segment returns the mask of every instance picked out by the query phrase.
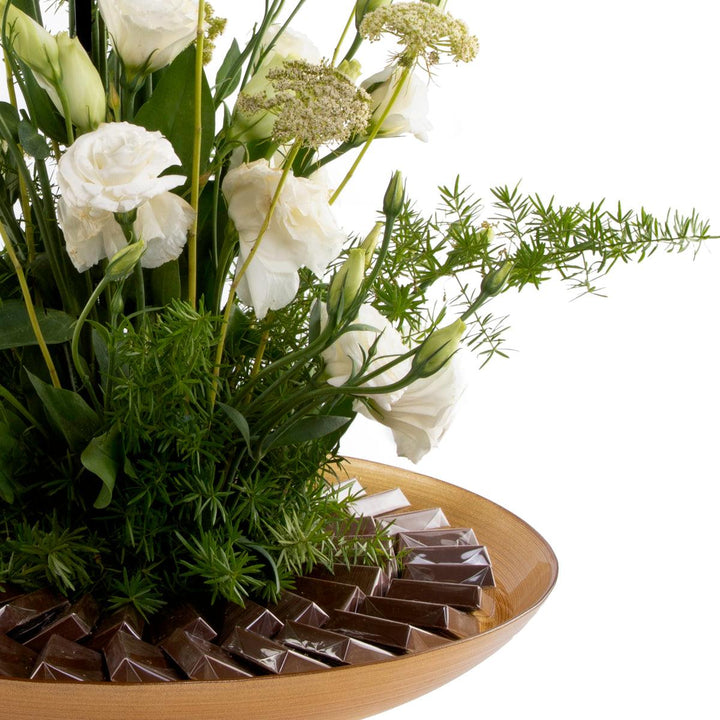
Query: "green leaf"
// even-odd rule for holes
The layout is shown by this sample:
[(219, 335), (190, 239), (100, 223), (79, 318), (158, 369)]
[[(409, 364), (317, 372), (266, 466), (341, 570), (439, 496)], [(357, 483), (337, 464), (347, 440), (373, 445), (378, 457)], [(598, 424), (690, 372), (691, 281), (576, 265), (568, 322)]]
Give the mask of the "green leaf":
[(23, 79), (22, 90), (32, 122), (47, 136), (60, 142), (67, 142), (67, 132), (64, 120), (47, 93), (37, 82), (31, 70), (22, 63), (23, 73)]
[(265, 451), (271, 448), (316, 440), (339, 430), (350, 422), (351, 418), (341, 416), (325, 415), (313, 415), (305, 418), (285, 431), (281, 430), (271, 437)]
[(218, 71), (216, 78), (214, 105), (216, 109), (220, 106), (220, 103), (234, 91), (238, 86), (241, 80), (244, 57), (240, 50), (237, 42), (234, 38), (230, 47)]
[[(19, 300), (8, 300), (0, 303), (0, 327), (3, 331), (0, 335), (0, 351), (25, 346), (38, 345), (37, 340), (31, 326), (25, 303)], [(59, 310), (44, 310), (36, 309), (38, 320), (46, 344), (56, 344), (71, 341), (75, 319)]]
[(0, 498), (10, 505), (14, 502), (15, 494), (11, 461), (18, 449), (18, 444), (16, 436), (8, 424), (4, 423), (0, 423)]
[(172, 260), (150, 271), (150, 284), (152, 292), (153, 305), (160, 307), (166, 307), (173, 299), (180, 299), (181, 295), (181, 283), (179, 263), (177, 260)]
[(19, 118), (16, 110), (13, 106), (6, 102), (0, 102), (0, 136), (7, 142), (17, 142), (17, 137)]
[(123, 446), (119, 426), (115, 425), (106, 433), (92, 439), (81, 455), (81, 462), (85, 468), (100, 478), (103, 484), (93, 506), (98, 509), (104, 509), (110, 504), (117, 476), (123, 464), (124, 458)]
[(71, 450), (78, 450), (87, 444), (94, 435), (100, 423), (96, 414), (79, 394), (68, 390), (56, 388), (26, 370), (29, 378), (36, 392), (43, 404), (52, 423), (64, 436)]
[(29, 121), (25, 120), (21, 120), (18, 127), (18, 134), (21, 145), (28, 155), (37, 160), (43, 160), (47, 158), (51, 155), (51, 151), (45, 139)]
[[(192, 171), (194, 132), (194, 102), (195, 48), (191, 46), (177, 57), (165, 71), (150, 99), (140, 108), (133, 121), (149, 130), (160, 131), (172, 144), (181, 161), (183, 173), (189, 178)], [(202, 92), (202, 134), (200, 171), (204, 172), (207, 166), (214, 137), (214, 107), (209, 85), (203, 75)]]
[(240, 432), (249, 449), (250, 447), (251, 439), (249, 426), (245, 417), (236, 409), (222, 402), (217, 402), (218, 406), (222, 408), (236, 427)]

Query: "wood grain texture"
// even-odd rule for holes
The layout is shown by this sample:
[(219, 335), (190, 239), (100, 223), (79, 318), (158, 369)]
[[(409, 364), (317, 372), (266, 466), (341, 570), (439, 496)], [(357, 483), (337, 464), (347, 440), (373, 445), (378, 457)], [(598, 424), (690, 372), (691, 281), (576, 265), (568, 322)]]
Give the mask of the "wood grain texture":
[(346, 472), (359, 478), (370, 493), (400, 486), (416, 509), (442, 507), (452, 526), (473, 527), (481, 543), (489, 547), (497, 583), (494, 614), (490, 617), (478, 614), (483, 633), (435, 650), (404, 656), (384, 663), (355, 667), (342, 667), (316, 673), (282, 676), (266, 676), (247, 680), (118, 685), (107, 683), (53, 683), (0, 679), (0, 709), (2, 716), (19, 720), (352, 720), (384, 711), (433, 690), (472, 668), (502, 646), (529, 621), (552, 589), (557, 576), (557, 560), (550, 546), (527, 523), (490, 501), (447, 483), (392, 467), (354, 459)]

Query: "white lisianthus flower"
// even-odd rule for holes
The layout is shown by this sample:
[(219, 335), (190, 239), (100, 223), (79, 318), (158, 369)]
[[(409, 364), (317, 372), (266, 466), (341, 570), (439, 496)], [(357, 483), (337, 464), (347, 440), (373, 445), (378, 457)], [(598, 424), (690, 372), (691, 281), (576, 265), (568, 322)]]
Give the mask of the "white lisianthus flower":
[(160, 173), (172, 166), (179, 165), (180, 161), (169, 141), (158, 132), (151, 132), (139, 126), (123, 122), (101, 124), (97, 130), (81, 136), (70, 146), (58, 163), (58, 184), (64, 201), (78, 210), (93, 211), (103, 210), (113, 213), (129, 212), (150, 199), (181, 184), (185, 178), (179, 175), (167, 175), (160, 177)]
[[(427, 84), (413, 73), (411, 73), (402, 88), (379, 132), (379, 137), (397, 137), (410, 133), (423, 142), (428, 141), (428, 131), (433, 128), (428, 119), (429, 109)], [(402, 70), (394, 66), (389, 67), (365, 80), (361, 85), (370, 95), (372, 102), (373, 121), (377, 122), (385, 110), (395, 90), (396, 85)]]
[[(346, 238), (332, 214), (328, 200), (330, 193), (326, 185), (316, 179), (297, 178), (289, 174), (284, 184), (267, 230), (238, 287), (237, 293), (240, 301), (254, 308), (257, 318), (263, 318), (270, 309), (279, 309), (292, 301), (299, 288), (298, 268), (307, 267), (319, 277), (324, 273), (328, 265), (340, 252)], [(245, 262), (253, 248), (268, 211), (282, 173), (281, 169), (273, 169), (265, 159), (237, 167), (228, 173), (223, 183), (223, 191), (228, 204), (228, 213), (238, 231), (240, 243), (238, 268)]]
[[(145, 251), (141, 259), (141, 265), (146, 268), (155, 268), (179, 257), (186, 243), (188, 231), (194, 218), (192, 207), (183, 199), (171, 192), (164, 192), (147, 201), (137, 209), (137, 218), (133, 227), (136, 236), (144, 241)], [(58, 204), (59, 221), (65, 237), (68, 255), (78, 271), (83, 272), (105, 258), (111, 258), (128, 243), (112, 212), (101, 210), (91, 210), (75, 208), (60, 197)]]
[(398, 454), (407, 458), (416, 463), (430, 450), (437, 446), (452, 420), (454, 408), (464, 389), (464, 382), (461, 381), (457, 356), (453, 356), (443, 367), (431, 376), (418, 379), (409, 385), (398, 400), (393, 403), (389, 411), (380, 413), (371, 413), (365, 405), (358, 408), (365, 415), (381, 422), (392, 430)]
[[(324, 374), (329, 384), (338, 387), (345, 385), (349, 379), (360, 371), (370, 349), (376, 341), (375, 356), (363, 374), (375, 371), (408, 351), (399, 333), (379, 311), (370, 305), (362, 305), (352, 325), (366, 325), (368, 329), (345, 332), (328, 348), (321, 354), (325, 365)], [(372, 388), (392, 385), (400, 381), (411, 370), (411, 361), (406, 359), (367, 381), (362, 387), (369, 389), (366, 395), (376, 406), (384, 411), (390, 411), (393, 404), (400, 400), (405, 391), (401, 389), (390, 393), (371, 393)], [(321, 317), (321, 325), (325, 325), (327, 321), (327, 313), (323, 307)], [(356, 402), (356, 409), (365, 408), (362, 402)]]
[(141, 72), (148, 74), (164, 67), (172, 62), (196, 38), (198, 17), (198, 0), (98, 0), (99, 7), (116, 51), (131, 75)]

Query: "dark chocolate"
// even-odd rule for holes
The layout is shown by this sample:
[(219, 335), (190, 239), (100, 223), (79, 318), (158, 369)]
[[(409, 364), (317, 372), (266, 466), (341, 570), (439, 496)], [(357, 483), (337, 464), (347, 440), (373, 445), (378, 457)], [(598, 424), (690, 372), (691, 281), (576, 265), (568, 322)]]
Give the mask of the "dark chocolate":
[(36, 661), (37, 653), (4, 635), (0, 635), (0, 677), (19, 678), (28, 678), (32, 671)]
[(449, 526), (449, 522), (441, 508), (432, 508), (434, 509), (420, 510), (398, 514), (384, 515), (376, 519), (386, 530), (390, 535), (394, 535), (403, 532), (423, 531), (435, 528), (444, 528)]
[(225, 639), (236, 626), (271, 638), (283, 628), (283, 622), (268, 609), (252, 601), (246, 601), (244, 606), (230, 602), (226, 608), (221, 637)]
[(454, 546), (464, 545), (473, 546), (479, 545), (475, 532), (470, 528), (440, 528), (436, 529), (428, 530), (417, 532), (411, 532), (403, 531), (397, 535), (398, 549), (400, 550), (408, 548), (427, 547)]
[(294, 621), (308, 625), (317, 627), (321, 627), (327, 622), (329, 615), (316, 603), (309, 599), (288, 591), (284, 591), (277, 602), (268, 608), (273, 614), (284, 623), (288, 621)]
[(125, 606), (106, 617), (102, 620), (89, 641), (85, 643), (88, 647), (97, 650), (102, 650), (117, 632), (124, 632), (133, 635), (139, 639), (142, 637), (143, 632), (145, 625), (145, 621), (133, 606)]
[(180, 679), (179, 675), (170, 668), (161, 650), (157, 647), (141, 640), (131, 634), (120, 631), (115, 633), (103, 649), (110, 679), (114, 682), (166, 682)]
[(491, 566), (487, 550), (484, 546), (445, 546), (441, 547), (410, 548), (403, 557), (403, 563), (407, 565), (412, 563), (423, 564), (469, 564), (481, 566)]
[(289, 621), (277, 637), (276, 640), (294, 649), (314, 656), (323, 661), (332, 665), (359, 665), (377, 662), (394, 658), (394, 654), (365, 642), (331, 631)]
[(37, 628), (34, 628), (34, 632), (28, 637), (23, 636), (22, 641), (25, 646), (37, 652), (41, 651), (45, 644), (52, 635), (56, 634), (75, 642), (80, 641), (90, 636), (99, 616), (99, 608), (95, 600), (90, 595), (86, 595), (59, 615)]
[(327, 668), (328, 665), (295, 652), (282, 645), (256, 633), (236, 627), (222, 645), (222, 649), (250, 663), (271, 674), (284, 674), (313, 671)]
[(25, 627), (31, 623), (40, 623), (53, 614), (61, 611), (70, 605), (68, 600), (47, 589), (41, 589), (18, 597), (0, 607), (0, 633), (5, 633), (13, 637)]
[(384, 595), (390, 583), (390, 577), (380, 568), (375, 566), (355, 565), (348, 566), (341, 564), (334, 564), (332, 571), (322, 566), (316, 566), (309, 576), (357, 586), (367, 595)]
[(190, 603), (180, 603), (166, 610), (153, 620), (148, 629), (148, 636), (153, 644), (158, 644), (173, 633), (178, 628), (185, 630), (198, 637), (208, 640), (213, 640), (217, 635), (216, 631), (211, 626)]
[(52, 635), (48, 641), (37, 659), (31, 675), (31, 679), (77, 682), (99, 682), (105, 679), (103, 671), (103, 661), (100, 653), (57, 635)]
[(367, 597), (363, 609), (365, 614), (405, 623), (452, 638), (465, 638), (477, 635), (480, 629), (477, 620), (471, 614), (465, 613), (443, 604), (416, 601), (382, 597)]
[(433, 602), (449, 605), (464, 610), (472, 610), (482, 608), (484, 592), (480, 586), (466, 584), (442, 582), (436, 582), (394, 578), (391, 583), (387, 593), (387, 597), (409, 600)]
[(467, 564), (451, 564), (447, 563), (427, 564), (412, 563), (405, 565), (402, 575), (403, 578), (419, 580), (468, 584), (483, 586), (494, 586), (494, 577), (490, 566), (482, 566)]
[(365, 593), (357, 586), (303, 576), (296, 579), (296, 592), (301, 595), (316, 602), (324, 611), (337, 610), (355, 611), (360, 607), (365, 598)]
[(233, 661), (232, 657), (215, 644), (191, 634), (181, 629), (176, 629), (171, 636), (162, 641), (161, 648), (190, 680), (216, 680), (245, 678), (254, 676)]
[(414, 652), (431, 649), (445, 645), (449, 642), (447, 639), (404, 623), (353, 612), (335, 611), (331, 615), (326, 628), (345, 634), (360, 640), (402, 652)]

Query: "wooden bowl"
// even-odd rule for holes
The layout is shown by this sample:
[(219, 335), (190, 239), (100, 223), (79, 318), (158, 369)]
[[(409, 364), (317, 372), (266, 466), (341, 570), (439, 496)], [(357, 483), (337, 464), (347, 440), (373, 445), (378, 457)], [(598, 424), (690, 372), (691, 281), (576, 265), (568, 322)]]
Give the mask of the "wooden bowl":
[(3, 716), (17, 720), (218, 720), (353, 720), (382, 712), (428, 692), (462, 674), (495, 652), (527, 623), (553, 588), (557, 575), (557, 559), (547, 542), (521, 519), (492, 502), (463, 489), (425, 476), (368, 461), (352, 460), (347, 472), (358, 477), (370, 493), (400, 486), (416, 509), (442, 507), (452, 526), (474, 528), (479, 539), (490, 550), (496, 581), (494, 615), (482, 618), (483, 633), (434, 650), (408, 655), (383, 663), (351, 667), (340, 667), (320, 672), (229, 681), (188, 681), (156, 684), (60, 683), (0, 679), (0, 706)]

